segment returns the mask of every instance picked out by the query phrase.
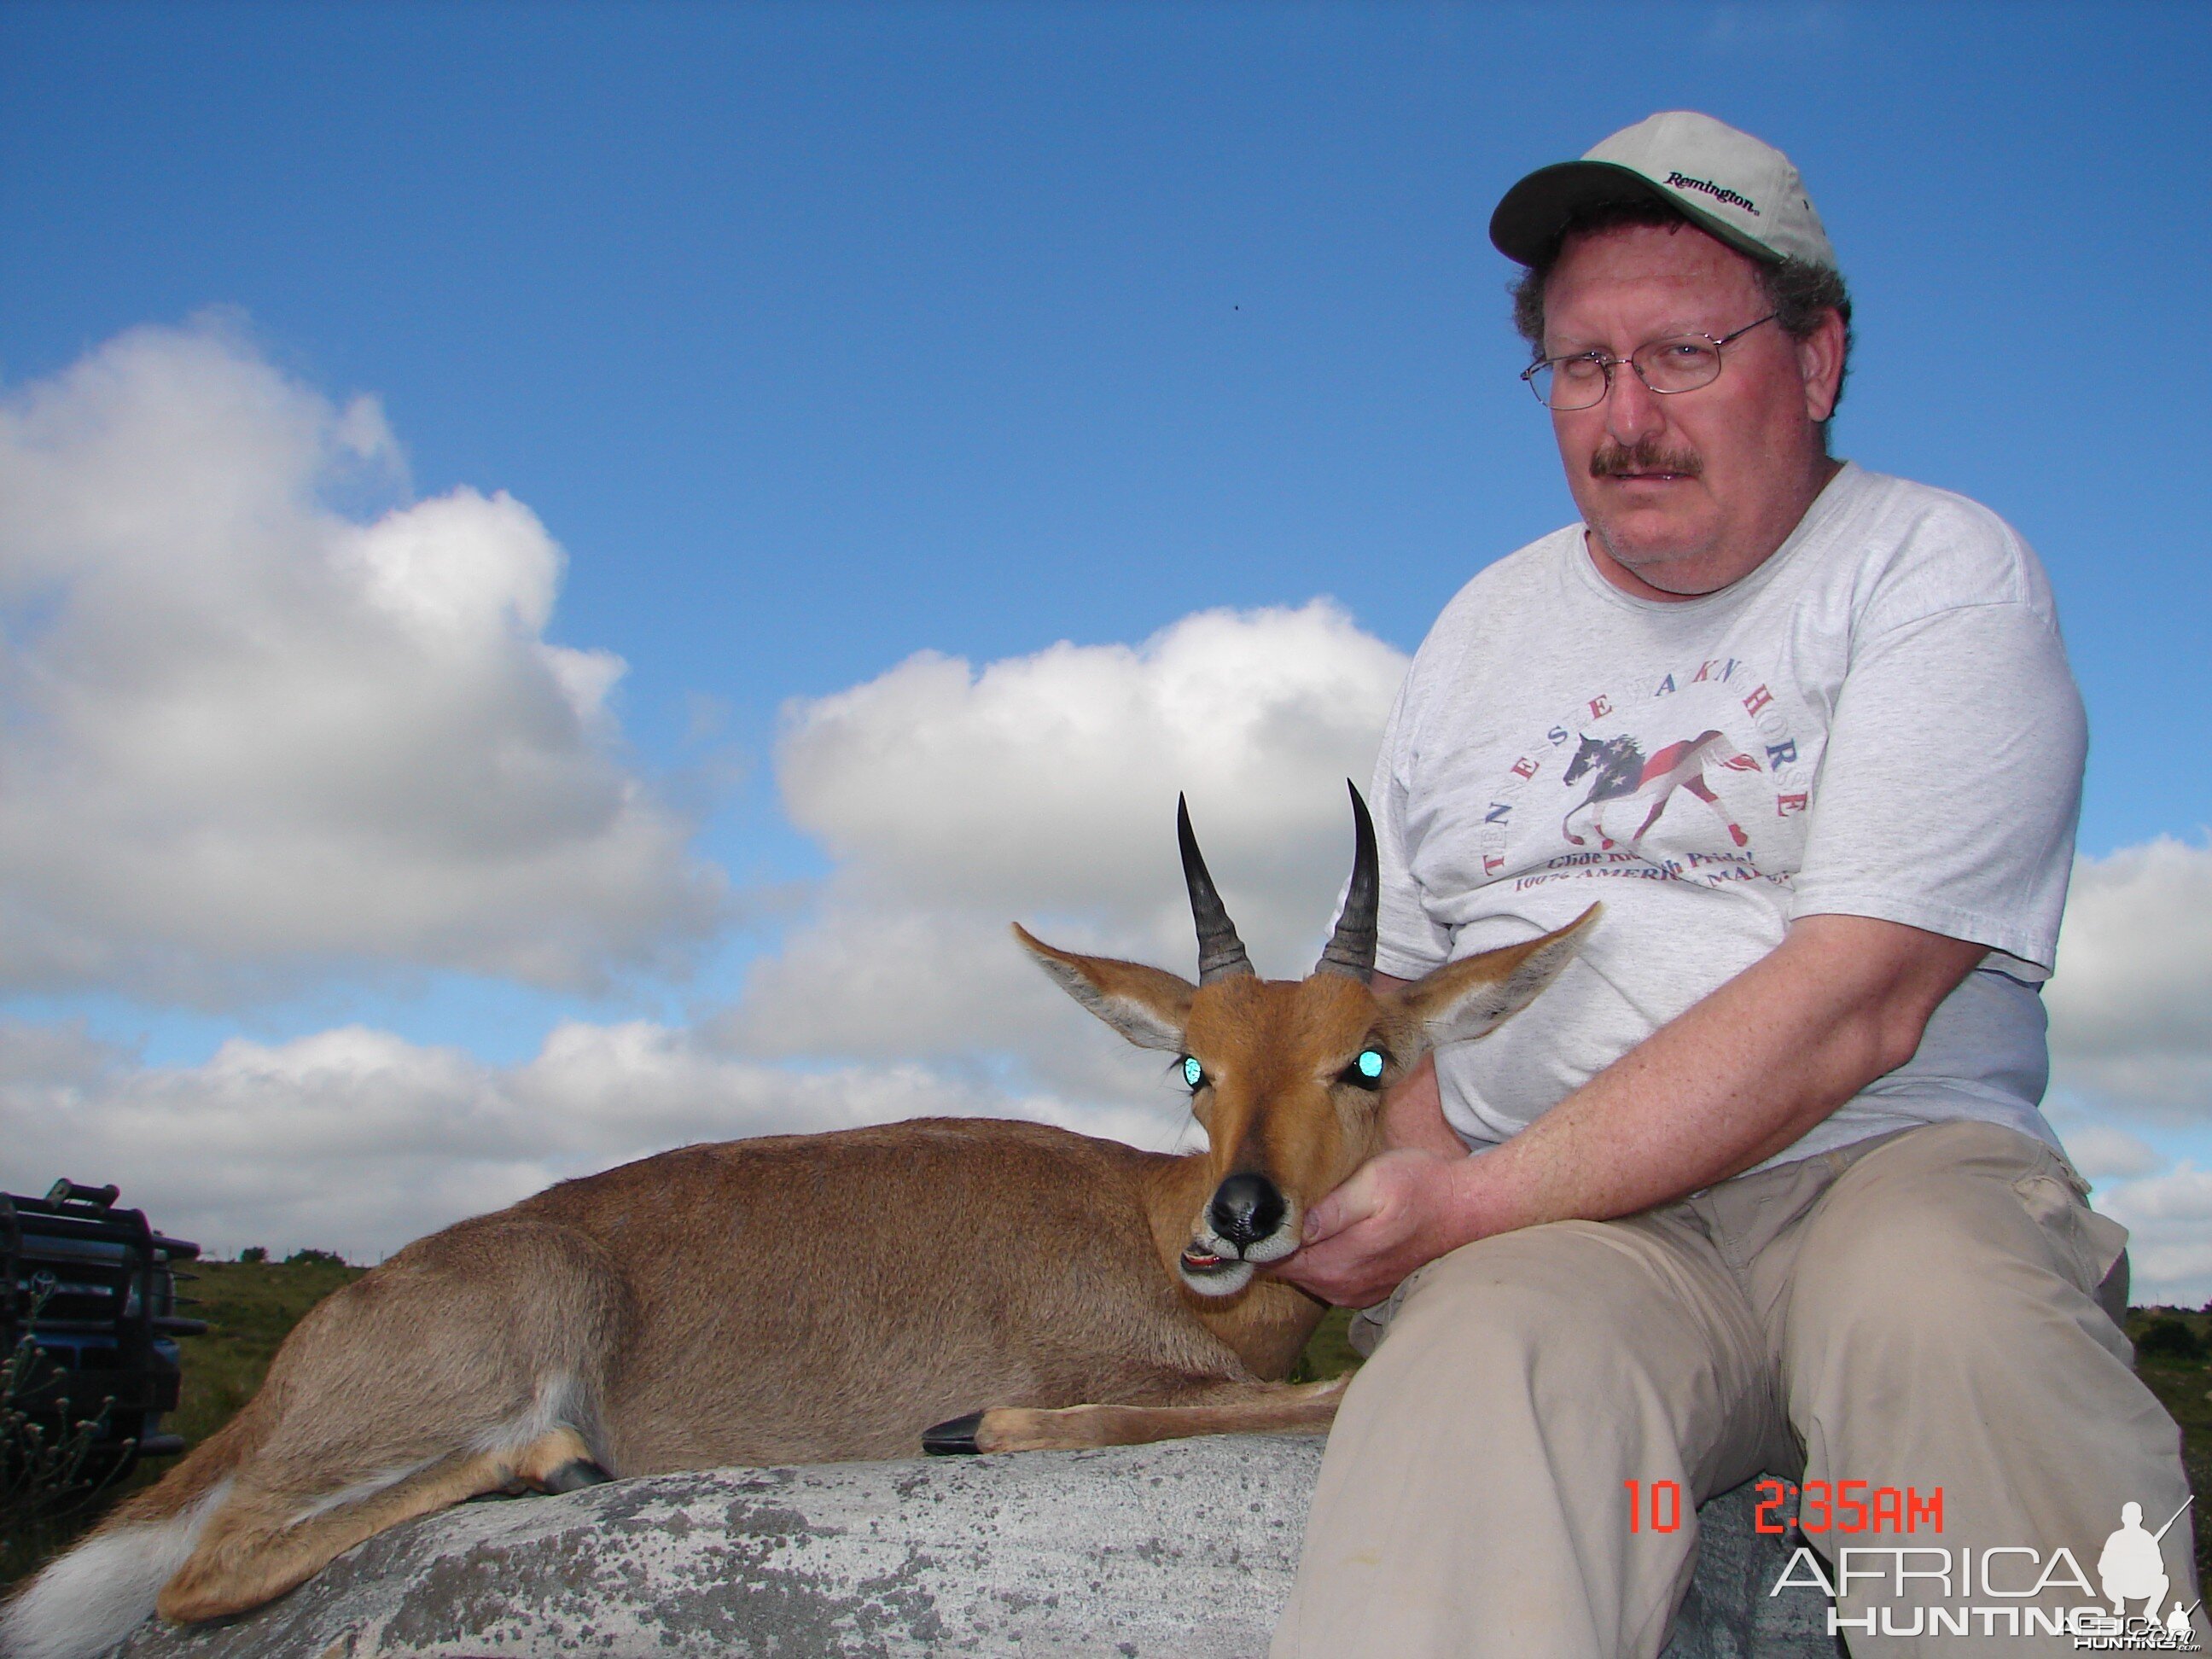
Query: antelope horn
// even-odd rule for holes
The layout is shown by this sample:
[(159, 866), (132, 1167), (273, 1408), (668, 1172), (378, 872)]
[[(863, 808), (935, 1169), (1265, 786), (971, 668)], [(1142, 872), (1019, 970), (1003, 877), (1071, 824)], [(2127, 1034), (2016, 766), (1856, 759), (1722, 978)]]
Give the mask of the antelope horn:
[(1255, 972), (1245, 948), (1212, 880), (1196, 842), (1184, 799), (1178, 795), (1178, 836), (1186, 880), (1196, 927), (1199, 948), (1200, 985), (1229, 977), (1253, 975)]
[(1335, 973), (1368, 982), (1373, 972), (1376, 951), (1379, 884), (1376, 843), (1369, 811), (1358, 789), (1347, 780), (1355, 823), (1355, 856), (1352, 875), (1341, 910), (1331, 938), (1316, 967), (1315, 973)]

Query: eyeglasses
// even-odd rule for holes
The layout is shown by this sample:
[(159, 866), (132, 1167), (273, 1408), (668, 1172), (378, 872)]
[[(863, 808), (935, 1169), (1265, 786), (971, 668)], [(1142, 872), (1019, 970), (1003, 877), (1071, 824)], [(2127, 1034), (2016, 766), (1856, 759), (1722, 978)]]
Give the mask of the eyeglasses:
[(1557, 412), (1595, 407), (1609, 396), (1614, 368), (1626, 362), (1654, 395), (1672, 395), (1692, 391), (1712, 382), (1721, 374), (1723, 348), (1779, 314), (1772, 313), (1720, 338), (1702, 335), (1673, 337), (1647, 343), (1624, 358), (1595, 351), (1542, 360), (1530, 366), (1520, 375), (1539, 401)]

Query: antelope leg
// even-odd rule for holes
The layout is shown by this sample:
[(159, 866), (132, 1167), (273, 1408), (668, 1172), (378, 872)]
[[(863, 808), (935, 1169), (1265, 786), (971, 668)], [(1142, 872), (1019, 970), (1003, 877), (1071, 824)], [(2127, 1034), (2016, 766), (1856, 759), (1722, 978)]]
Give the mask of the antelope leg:
[(1348, 1376), (1316, 1383), (1224, 1382), (1211, 1387), (1192, 1402), (1156, 1406), (1094, 1404), (1054, 1409), (996, 1407), (936, 1425), (924, 1434), (924, 1449), (933, 1455), (1094, 1448), (1224, 1433), (1309, 1433), (1327, 1431), (1349, 1379)]

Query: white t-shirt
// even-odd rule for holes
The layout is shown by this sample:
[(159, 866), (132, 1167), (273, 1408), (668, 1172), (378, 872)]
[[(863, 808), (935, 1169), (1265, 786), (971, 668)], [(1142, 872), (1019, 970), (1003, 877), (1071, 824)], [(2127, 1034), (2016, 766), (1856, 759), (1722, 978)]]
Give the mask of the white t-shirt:
[(1487, 1037), (1438, 1053), (1445, 1117), (1471, 1146), (1503, 1140), (1780, 942), (1793, 917), (1834, 912), (1889, 920), (1990, 946), (1990, 956), (1936, 1009), (1913, 1060), (1863, 1090), (1770, 1164), (1932, 1120), (1990, 1119), (2057, 1143), (2038, 1109), (2048, 1071), (2039, 981), (2050, 972), (2069, 878), (2086, 741), (2084, 717), (2040, 562), (2009, 526), (1967, 499), (1846, 465), (1775, 554), (1747, 577), (1710, 596), (1666, 603), (1624, 594), (1594, 568), (1579, 524), (1544, 538), (1484, 570), (1450, 602), (1416, 656), (1387, 730), (1374, 787), (1382, 879), (1378, 969), (1402, 979), (1564, 924), (1600, 898), (1607, 911), (1580, 957), (1534, 1004)]

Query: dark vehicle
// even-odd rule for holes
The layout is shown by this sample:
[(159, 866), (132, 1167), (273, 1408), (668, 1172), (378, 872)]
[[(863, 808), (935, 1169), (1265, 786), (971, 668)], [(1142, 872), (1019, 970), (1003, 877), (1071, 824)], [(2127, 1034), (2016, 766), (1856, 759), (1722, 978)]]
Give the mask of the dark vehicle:
[(173, 1455), (184, 1449), (180, 1437), (161, 1431), (161, 1417), (176, 1407), (181, 1376), (177, 1337), (204, 1332), (204, 1322), (176, 1315), (175, 1264), (198, 1258), (199, 1246), (155, 1233), (141, 1211), (116, 1209), (117, 1187), (92, 1188), (62, 1179), (42, 1199), (0, 1194), (0, 1358), (15, 1352), (27, 1334), (42, 1358), (10, 1405), (57, 1441), (77, 1421), (105, 1416), (84, 1466), (86, 1474), (112, 1480), (143, 1455)]

